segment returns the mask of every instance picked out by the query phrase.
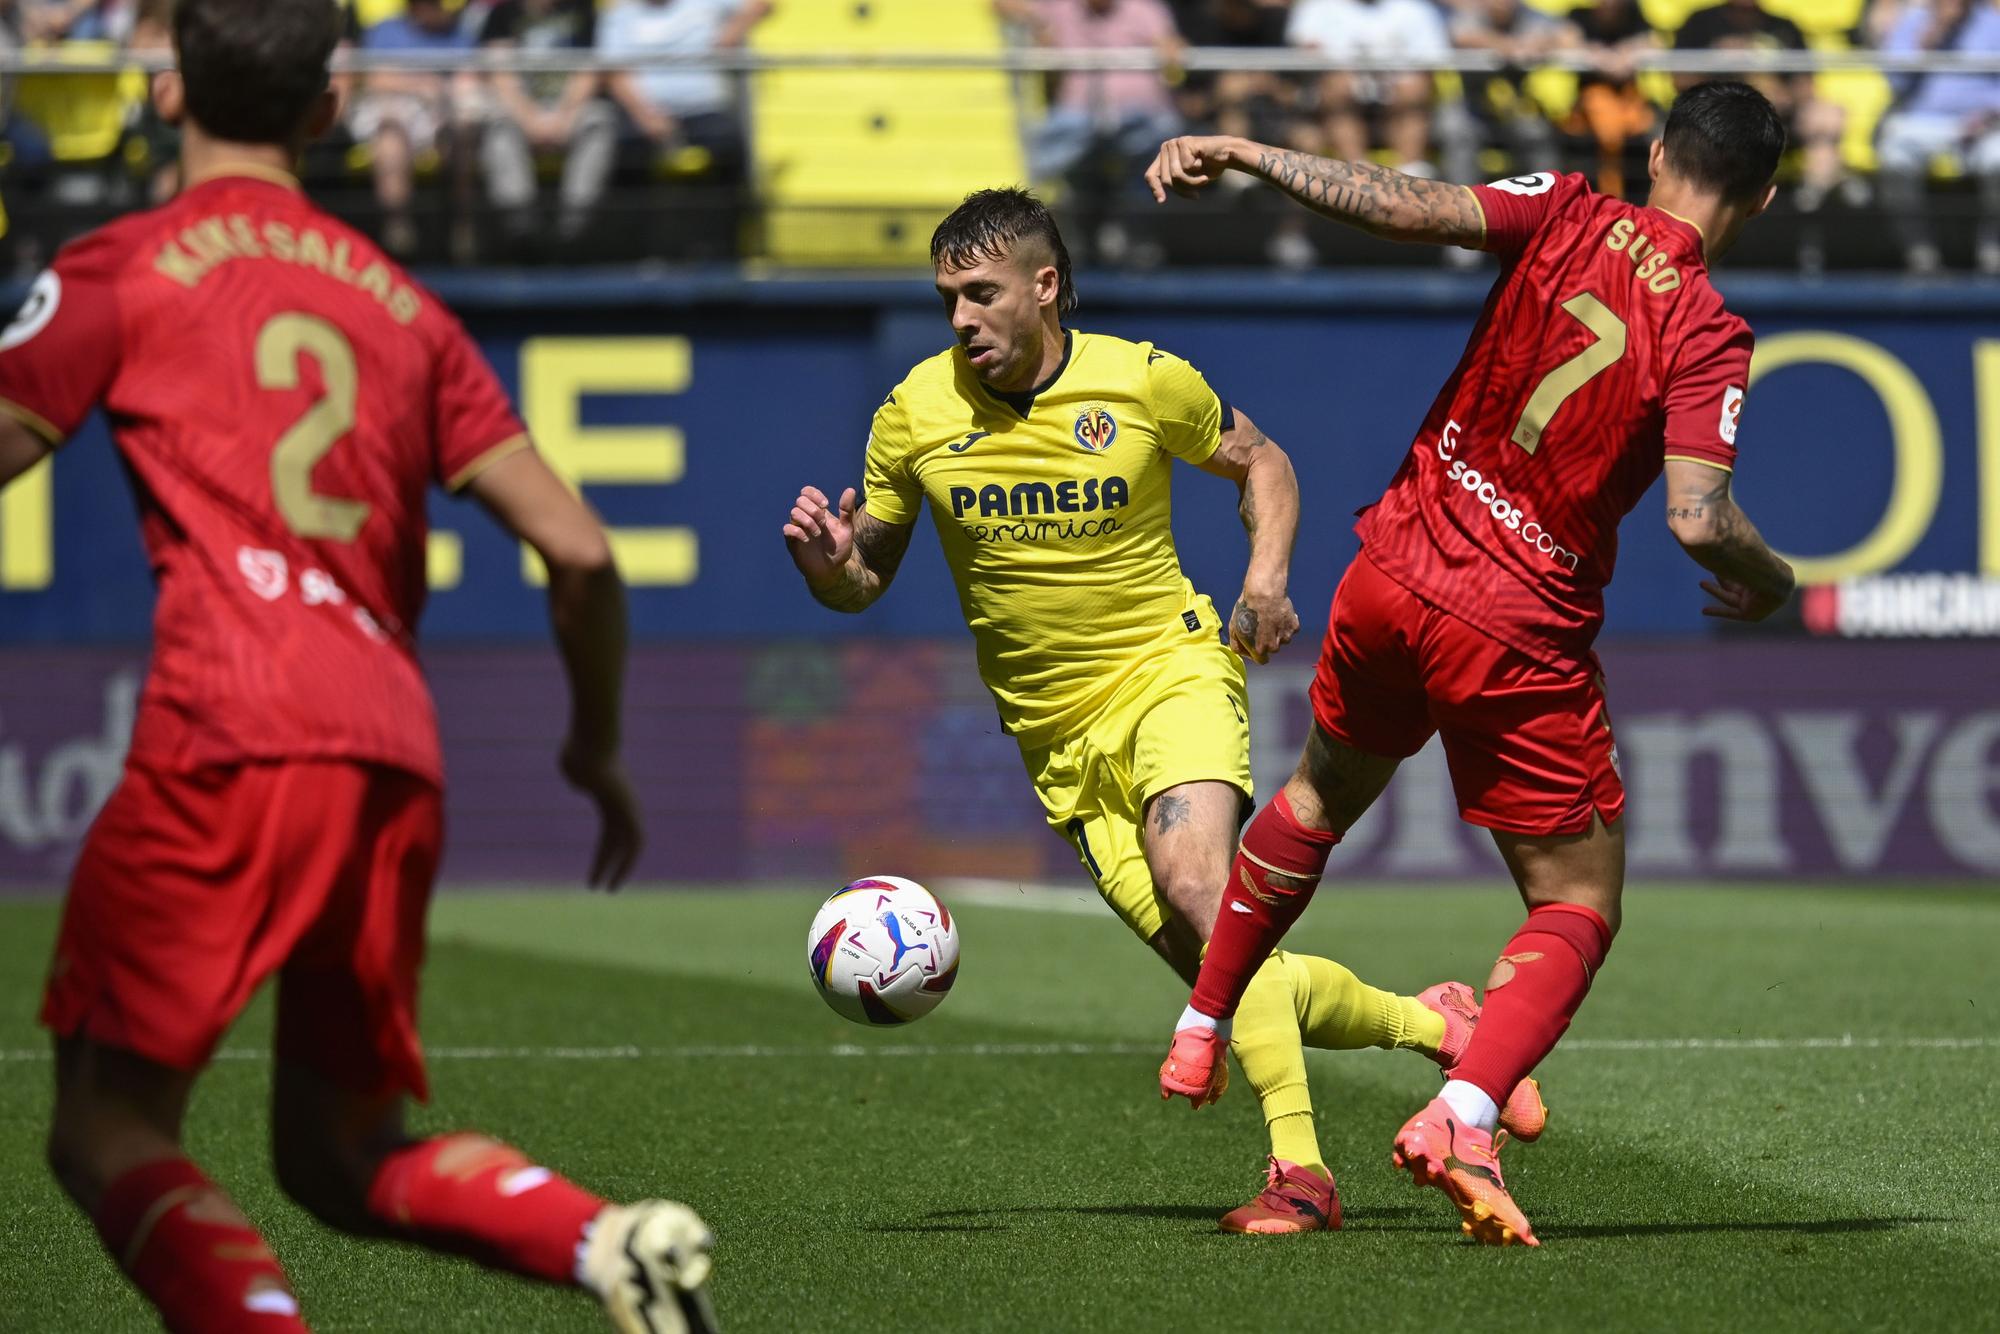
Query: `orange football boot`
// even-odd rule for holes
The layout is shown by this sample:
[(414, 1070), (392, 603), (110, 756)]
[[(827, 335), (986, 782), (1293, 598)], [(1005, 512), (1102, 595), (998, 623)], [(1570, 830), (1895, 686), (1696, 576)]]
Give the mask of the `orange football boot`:
[(1188, 1098), (1192, 1106), (1198, 1109), (1218, 1100), (1227, 1089), (1226, 1043), (1211, 1029), (1198, 1027), (1176, 1030), (1168, 1056), (1160, 1068), (1161, 1099), (1167, 1100), (1177, 1095)]
[[(1448, 1075), (1464, 1052), (1479, 1021), (1480, 1007), (1470, 986), (1461, 982), (1449, 981), (1435, 985), (1419, 993), (1416, 1000), (1445, 1019), (1445, 1037), (1432, 1057)], [(1547, 1124), (1548, 1111), (1540, 1093), (1538, 1081), (1530, 1077), (1518, 1082), (1500, 1111), (1499, 1128), (1520, 1142), (1533, 1142), (1541, 1136)]]
[(1510, 1195), (1501, 1176), (1496, 1137), (1463, 1123), (1449, 1105), (1439, 1097), (1406, 1122), (1396, 1137), (1392, 1151), (1392, 1164), (1409, 1172), (1414, 1184), (1442, 1190), (1460, 1211), (1463, 1231), (1482, 1244), (1500, 1246), (1519, 1243), (1532, 1247), (1540, 1246), (1526, 1218)]
[(1287, 1234), (1340, 1229), (1342, 1216), (1337, 1193), (1330, 1175), (1324, 1177), (1316, 1170), (1272, 1156), (1269, 1160), (1266, 1188), (1253, 1200), (1223, 1216), (1219, 1224), (1222, 1231), (1241, 1234)]

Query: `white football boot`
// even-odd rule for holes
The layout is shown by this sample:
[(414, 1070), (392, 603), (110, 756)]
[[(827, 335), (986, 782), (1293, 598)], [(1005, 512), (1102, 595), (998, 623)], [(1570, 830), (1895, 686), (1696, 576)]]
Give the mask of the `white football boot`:
[(609, 1205), (594, 1219), (581, 1261), (581, 1274), (602, 1300), (613, 1326), (623, 1334), (713, 1334), (718, 1328), (706, 1285), (712, 1269), (713, 1233), (689, 1207), (672, 1201), (650, 1200), (628, 1205)]

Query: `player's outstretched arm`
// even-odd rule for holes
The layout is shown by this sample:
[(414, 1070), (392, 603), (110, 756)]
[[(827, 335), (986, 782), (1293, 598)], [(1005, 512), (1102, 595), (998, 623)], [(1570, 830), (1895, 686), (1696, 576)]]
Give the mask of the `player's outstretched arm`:
[(1716, 577), (1701, 584), (1716, 602), (1703, 608), (1704, 615), (1742, 621), (1762, 621), (1786, 603), (1795, 588), (1795, 575), (1788, 563), (1770, 548), (1731, 495), (1731, 474), (1725, 469), (1689, 460), (1671, 459), (1665, 464), (1668, 524), (1678, 542), (1691, 558)]
[(51, 446), (45, 438), (11, 415), (0, 411), (0, 489), (4, 487), (17, 477), (39, 462), (51, 452)]
[(509, 532), (535, 549), (548, 569), (551, 618), (571, 691), (571, 725), (559, 761), (565, 777), (597, 805), (601, 833), (588, 878), (591, 886), (615, 889), (630, 871), (644, 842), (637, 807), (620, 758), (622, 703), (627, 637), (624, 590), (603, 525), (589, 507), (559, 480), (535, 452), (525, 449), (497, 461), (474, 478), (467, 488)]
[(1242, 592), (1231, 615), (1228, 632), (1233, 649), (1261, 664), (1293, 638), (1300, 624), (1288, 594), (1289, 565), (1299, 523), (1300, 499), (1295, 471), (1285, 451), (1267, 437), (1241, 410), (1234, 410), (1235, 421), (1202, 469), (1236, 482), (1240, 493), (1239, 512), (1249, 538), (1250, 554)]
[(846, 488), (836, 508), (816, 486), (803, 488), (783, 529), (791, 556), (814, 598), (829, 609), (859, 613), (879, 598), (891, 584), (906, 552), (915, 525), (889, 523), (875, 519), (857, 505), (857, 492)]
[(1226, 170), (1239, 170), (1265, 181), (1310, 209), (1385, 239), (1477, 248), (1485, 238), (1485, 219), (1469, 187), (1411, 176), (1370, 163), (1328, 159), (1228, 136), (1185, 136), (1165, 142), (1145, 176), (1157, 202), (1164, 202), (1168, 191), (1191, 197), (1214, 183)]

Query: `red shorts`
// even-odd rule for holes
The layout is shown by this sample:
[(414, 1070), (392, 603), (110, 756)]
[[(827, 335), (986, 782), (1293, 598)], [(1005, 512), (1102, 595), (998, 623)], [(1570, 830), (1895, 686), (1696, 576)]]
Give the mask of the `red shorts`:
[(1354, 559), (1336, 592), (1311, 694), (1316, 721), (1331, 736), (1365, 753), (1401, 759), (1419, 752), (1434, 732), (1441, 735), (1462, 819), (1481, 827), (1527, 835), (1564, 835), (1588, 829), (1594, 812), (1608, 823), (1621, 817), (1625, 799), (1597, 660), (1573, 671), (1558, 670), (1511, 648), (1425, 601), (1390, 578), (1363, 555)]
[(428, 1094), (414, 1011), (426, 911), (442, 843), (442, 795), (430, 782), (397, 769), (342, 761), (289, 761), (169, 773), (131, 765), (89, 832), (71, 881), (41, 1017), (59, 1037), (86, 1037), (179, 1070), (200, 1068), (265, 978), (278, 974), (277, 1052), (356, 1092)]

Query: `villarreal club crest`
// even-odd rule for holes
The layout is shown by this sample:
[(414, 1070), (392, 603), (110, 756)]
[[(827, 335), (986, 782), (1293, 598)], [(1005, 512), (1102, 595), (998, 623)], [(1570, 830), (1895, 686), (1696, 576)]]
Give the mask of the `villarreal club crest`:
[(1075, 439), (1082, 448), (1093, 454), (1102, 454), (1114, 443), (1119, 425), (1110, 410), (1103, 405), (1094, 403), (1085, 406), (1078, 414), (1073, 429)]

